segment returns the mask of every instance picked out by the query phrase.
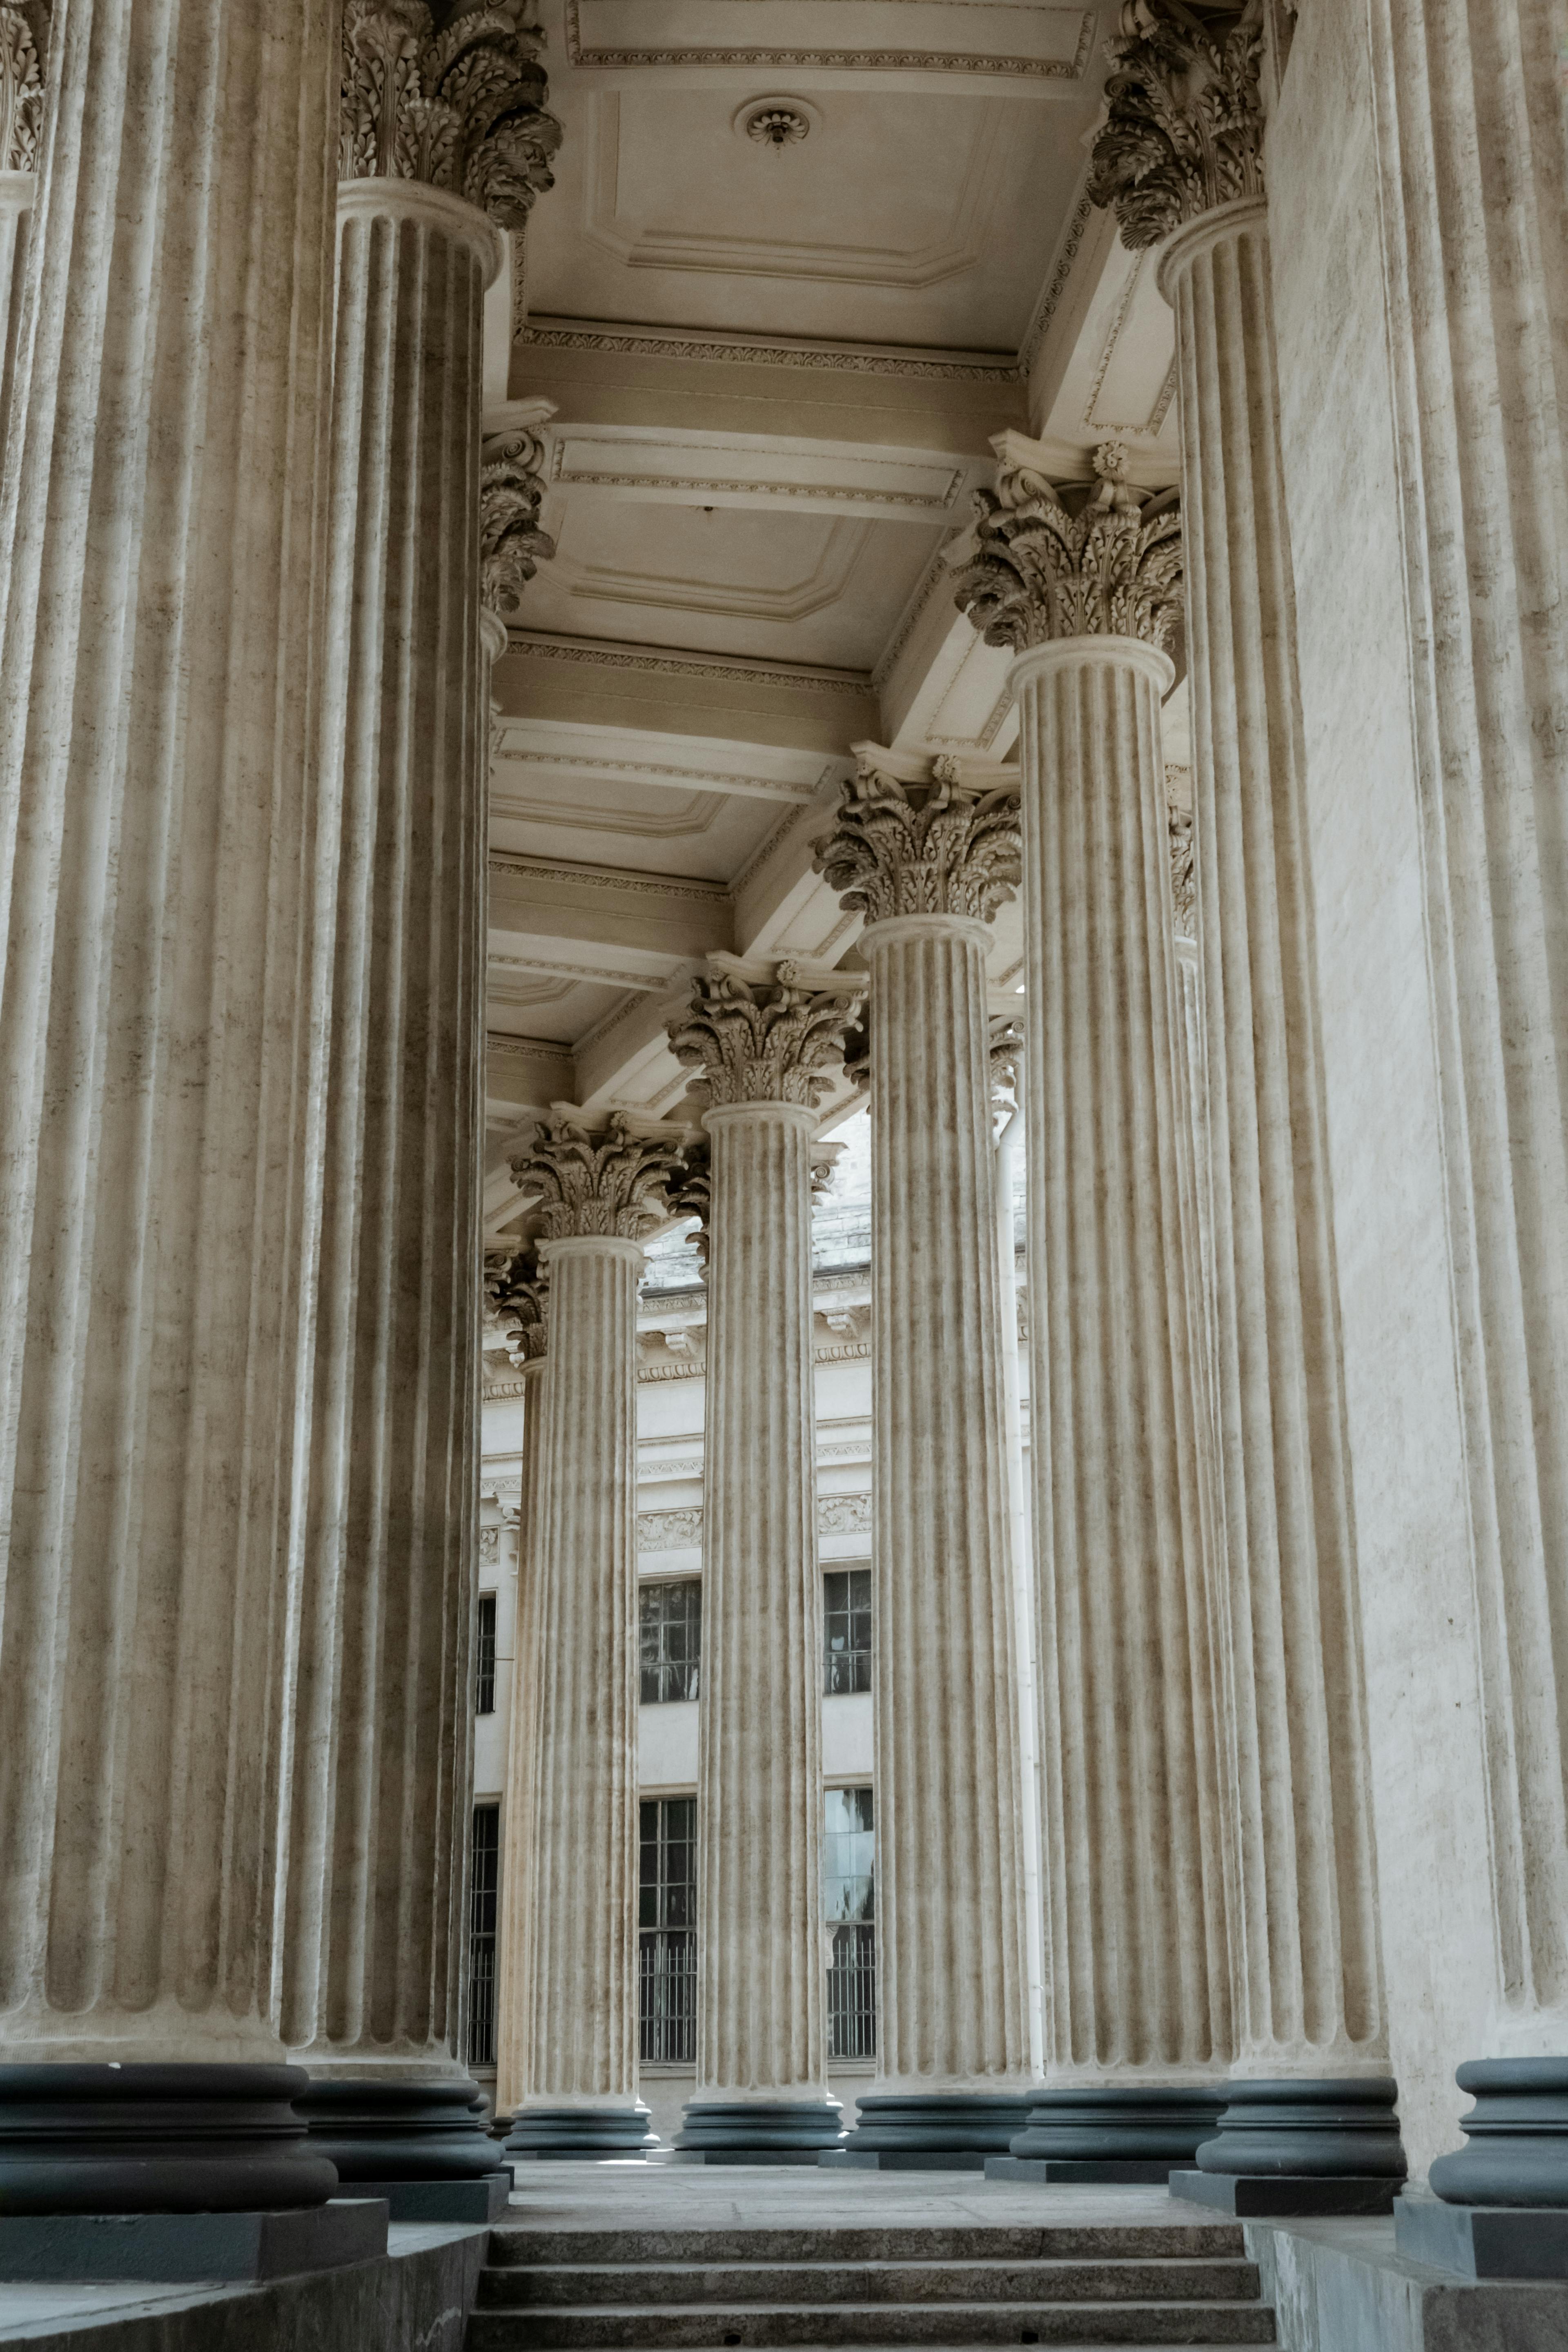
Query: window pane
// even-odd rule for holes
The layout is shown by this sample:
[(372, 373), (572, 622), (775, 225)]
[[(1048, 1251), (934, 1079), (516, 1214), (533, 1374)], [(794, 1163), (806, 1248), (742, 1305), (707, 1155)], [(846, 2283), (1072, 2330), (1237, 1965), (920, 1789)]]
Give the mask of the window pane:
[(497, 1596), (492, 1592), (479, 1595), (477, 1615), (475, 1712), (481, 1715), (494, 1713), (497, 1629)]
[(825, 1695), (844, 1696), (871, 1689), (870, 1570), (867, 1569), (828, 1570), (824, 1575)]
[(695, 1699), (698, 1694), (700, 1634), (700, 1579), (644, 1584), (639, 1592), (639, 1695), (643, 1703), (653, 1704)]
[(499, 1879), (499, 1805), (492, 1803), (474, 1806), (471, 1820), (470, 1859), (471, 1898), (468, 1961), (468, 2056), (469, 2064), (490, 2064), (495, 2059), (496, 1938)]

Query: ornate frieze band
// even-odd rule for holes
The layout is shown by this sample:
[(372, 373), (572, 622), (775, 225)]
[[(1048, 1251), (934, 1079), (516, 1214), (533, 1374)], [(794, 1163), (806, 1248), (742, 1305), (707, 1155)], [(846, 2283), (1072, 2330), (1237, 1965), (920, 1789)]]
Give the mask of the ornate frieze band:
[(562, 129), (543, 107), (549, 86), (538, 58), (544, 35), (521, 22), (523, 0), (500, 0), (462, 10), (438, 32), (427, 0), (345, 0), (339, 177), (420, 180), (467, 199), (503, 229), (521, 228), (538, 194), (553, 184), (549, 165), (561, 142)]
[(1092, 203), (1115, 212), (1124, 246), (1135, 251), (1157, 243), (1178, 226), (1227, 202), (1263, 194), (1261, 68), (1265, 33), (1263, 0), (1247, 0), (1243, 6), (1218, 0), (1125, 0), (1122, 36), (1110, 45), (1113, 65), (1106, 85), (1107, 118), (1094, 142), (1088, 192)]
[(1149, 493), (1134, 489), (1125, 479), (1126, 452), (1119, 444), (1103, 444), (1093, 458), (1096, 484), (1055, 487), (1037, 466), (1038, 445), (1011, 431), (995, 439), (999, 461), (996, 490), (975, 492), (977, 554), (954, 582), (955, 600), (987, 643), (1018, 650), (1053, 639), (1109, 634), (1139, 638), (1163, 651), (1183, 605), (1183, 548), (1176, 491)]
[(836, 829), (817, 845), (813, 864), (847, 907), (863, 911), (869, 923), (910, 915), (953, 915), (988, 922), (1019, 882), (1022, 842), (1019, 795), (1016, 783), (987, 790), (963, 783), (957, 761), (939, 757), (929, 783), (908, 783), (877, 768), (873, 755), (864, 755), (857, 776), (844, 787)]

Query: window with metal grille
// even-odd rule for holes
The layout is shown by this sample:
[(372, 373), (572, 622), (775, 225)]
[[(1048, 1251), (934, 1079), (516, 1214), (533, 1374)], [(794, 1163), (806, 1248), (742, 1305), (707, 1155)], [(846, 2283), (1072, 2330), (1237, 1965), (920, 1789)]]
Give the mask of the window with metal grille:
[(486, 1716), (495, 1711), (496, 1654), (497, 1644), (497, 1595), (492, 1592), (480, 1594), (478, 1599), (475, 1712)]
[(824, 1848), (825, 1918), (831, 1935), (828, 1973), (828, 2055), (834, 2059), (874, 2058), (876, 2048), (876, 1969), (873, 1793), (869, 1788), (826, 1790)]
[(695, 2058), (696, 1989), (696, 1801), (693, 1796), (642, 1801), (639, 1809), (639, 2052), (643, 2063), (691, 2063)]
[(826, 1695), (834, 1696), (867, 1692), (871, 1688), (871, 1572), (868, 1567), (826, 1572), (825, 1579)]
[(640, 1698), (646, 1704), (698, 1699), (700, 1648), (700, 1579), (645, 1581), (640, 1591)]
[(470, 2066), (494, 2064), (496, 2051), (496, 1991), (499, 1873), (499, 1804), (492, 1802), (474, 1806), (471, 1823), (468, 2061)]

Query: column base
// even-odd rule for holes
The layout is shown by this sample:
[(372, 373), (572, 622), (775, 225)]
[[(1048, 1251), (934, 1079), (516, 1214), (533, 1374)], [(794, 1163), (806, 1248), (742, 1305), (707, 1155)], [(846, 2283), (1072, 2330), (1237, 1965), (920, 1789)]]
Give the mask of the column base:
[(837, 2101), (798, 2101), (754, 2102), (693, 2100), (685, 2104), (682, 2127), (674, 2139), (675, 2163), (741, 2164), (756, 2163), (814, 2165), (821, 2152), (843, 2146), (842, 2108)]
[(1129, 2185), (1166, 2186), (1173, 2168), (1170, 2160), (1081, 2160), (1049, 2158), (1019, 2158), (1009, 2156), (986, 2158), (984, 2167), (985, 2179), (1047, 2185), (1050, 2183), (1111, 2186)]
[(306, 2209), (247, 2211), (0, 2216), (0, 2280), (58, 2283), (143, 2280), (258, 2282), (372, 2261), (386, 2255), (388, 2213), (384, 2201), (355, 2198)]
[(506, 2159), (607, 2161), (645, 2160), (648, 2151), (660, 2147), (647, 2108), (640, 2104), (622, 2108), (522, 2109), (516, 2115), (501, 2153)]
[(955, 2095), (921, 2096), (870, 2095), (857, 2101), (858, 2120), (841, 2150), (826, 2152), (817, 2159), (823, 2166), (897, 2170), (983, 2170), (987, 2156), (1009, 2154), (1011, 2142), (1024, 2127), (1038, 2095)]
[(1194, 2162), (1199, 2147), (1215, 2137), (1221, 2115), (1228, 2103), (1228, 2086), (1139, 2084), (1123, 2088), (1090, 2086), (1048, 2090), (1036, 2095), (1025, 2127), (1010, 2143), (1009, 2157), (1076, 2168), (1036, 2175), (1040, 2179), (1161, 2181), (1174, 2166)]
[[(297, 2113), (309, 2124), (312, 2150), (331, 2159), (343, 2186), (359, 2194), (389, 2199), (393, 2221), (493, 2219), (489, 2200), (503, 2164), (501, 2153), (484, 2127), (483, 2095), (468, 2077), (440, 2080), (316, 2080), (295, 2103)], [(448, 2197), (441, 2210), (440, 2190), (471, 2193)]]
[[(1396, 2085), (1392, 2077), (1234, 2081), (1226, 2085), (1215, 2132), (1196, 2150), (1196, 2167), (1205, 2174), (1386, 2181), (1392, 2197), (1408, 2171), (1395, 2113)], [(1356, 2207), (1297, 2207), (1294, 2210), (1373, 2210)]]
[(1459, 2122), (1468, 2145), (1436, 2160), (1429, 2168), (1429, 2186), (1440, 2200), (1458, 2206), (1568, 2209), (1568, 2057), (1549, 2057), (1469, 2061), (1458, 2068), (1455, 2081), (1477, 2104)]
[(310, 2087), (303, 2069), (283, 2065), (125, 2063), (115, 2065), (62, 2062), (0, 2066), (0, 2216), (18, 2217), (237, 2214), (249, 2217), (323, 2206), (338, 2192), (338, 2177), (328, 2152), (312, 2144), (293, 2103)]
[(353, 2184), (354, 2194), (385, 2200), (392, 2222), (483, 2223), (505, 2217), (514, 2185), (512, 2171), (509, 2166), (478, 2178), (454, 2179), (392, 2180), (384, 2182), (356, 2181)]
[(1406, 2186), (1393, 2206), (1396, 2249), (1401, 2258), (1470, 2278), (1568, 2279), (1568, 2210), (1561, 2208), (1460, 2205), (1447, 2202), (1426, 2191)]
[(1382, 2177), (1221, 2174), (1194, 2169), (1175, 2168), (1167, 2177), (1170, 2196), (1205, 2206), (1237, 2219), (1273, 2220), (1356, 2215), (1387, 2215), (1393, 2212), (1401, 2186), (1398, 2180)]

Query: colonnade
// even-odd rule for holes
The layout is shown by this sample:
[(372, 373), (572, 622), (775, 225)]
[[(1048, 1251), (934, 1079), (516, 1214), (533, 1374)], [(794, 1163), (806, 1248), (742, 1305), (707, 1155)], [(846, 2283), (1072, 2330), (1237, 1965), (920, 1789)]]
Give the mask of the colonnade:
[[(1203, 21), (1142, 0), (1118, 46), (1091, 191), (1161, 281), (1176, 320), (1180, 500), (1053, 478), (1047, 452), (1000, 442), (959, 603), (1007, 648), (1021, 717), (1017, 777), (871, 746), (818, 849), (819, 868), (863, 917), (863, 971), (711, 957), (673, 1026), (705, 1134), (558, 1111), (515, 1165), (541, 1227), (548, 1348), (535, 1353), (501, 2003), (517, 2156), (635, 2154), (648, 2144), (637, 2096), (635, 1299), (643, 1239), (674, 1207), (709, 1235), (698, 2078), (684, 2152), (1163, 2178), (1245, 2210), (1245, 2185), (1375, 2210), (1403, 2170), (1384, 1838), (1412, 1822), (1368, 1703), (1398, 1575), (1368, 1605), (1356, 1554), (1355, 1431), (1376, 1507), (1392, 1444), (1347, 1373), (1336, 1173), (1354, 1163), (1330, 1112), (1355, 1049), (1325, 1022), (1255, 3)], [(476, 1415), (487, 662), (546, 553), (528, 434), (482, 448), (479, 304), (560, 131), (516, 0), (459, 13), (440, 35), (420, 0), (79, 0), (51, 59), (42, 5), (16, 5), (0, 155), (0, 2203), (43, 2211), (321, 2204), (337, 2178), (493, 2194), (496, 2168), (458, 2056)], [(1552, 325), (1566, 254), (1542, 0), (1373, 0), (1405, 678), (1430, 990), (1437, 1193), (1458, 1401), (1455, 1506), (1468, 1577), (1441, 1673), (1473, 1704), (1489, 1957), (1465, 1956), (1475, 2086), (1506, 2105), (1568, 2080), (1560, 1267), (1568, 1255), (1558, 962), (1565, 487)], [(866, 996), (874, 1122), (876, 1738), (882, 1975), (878, 2086), (845, 2139), (825, 2071), (810, 1339), (811, 1140), (823, 1083)], [(1047, 2011), (1037, 2074), (1030, 2015), (1001, 1281), (990, 1202), (987, 924), (1021, 887)], [(1179, 611), (1194, 725), (1192, 950), (1177, 942), (1158, 707)], [(1484, 2147), (1435, 2179), (1460, 2198), (1489, 2193)]]

